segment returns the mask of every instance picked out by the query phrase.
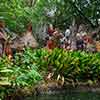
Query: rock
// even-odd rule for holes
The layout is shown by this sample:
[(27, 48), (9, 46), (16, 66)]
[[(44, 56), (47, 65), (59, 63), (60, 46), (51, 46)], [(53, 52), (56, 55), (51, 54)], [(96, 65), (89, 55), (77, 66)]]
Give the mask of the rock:
[(31, 32), (26, 31), (28, 32), (24, 33), (24, 35), (20, 37), (18, 37), (12, 41), (11, 48), (15, 48), (18, 49), (23, 50), (24, 47), (30, 47), (34, 48), (38, 47), (38, 44)]
[(50, 80), (52, 81), (44, 82), (40, 85), (37, 85), (35, 89), (36, 91), (36, 93), (37, 95), (42, 94), (53, 94), (60, 93), (60, 90), (63, 90), (63, 86), (59, 85), (58, 81), (56, 81)]
[(20, 39), (22, 43), (24, 43), (25, 46), (29, 46), (30, 47), (35, 48), (39, 45), (38, 44), (33, 36), (31, 32), (26, 32), (26, 34), (22, 37)]

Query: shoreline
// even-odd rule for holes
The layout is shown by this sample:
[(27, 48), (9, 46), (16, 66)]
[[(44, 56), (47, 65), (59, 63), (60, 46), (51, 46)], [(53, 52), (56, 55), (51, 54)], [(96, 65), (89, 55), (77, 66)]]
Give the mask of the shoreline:
[(13, 100), (17, 100), (19, 97), (19, 100), (24, 100), (20, 98), (31, 97), (32, 97), (44, 95), (56, 95), (60, 94), (63, 95), (69, 93), (89, 93), (87, 92), (94, 93), (100, 93), (100, 85), (90, 85), (92, 86), (86, 85), (81, 85), (83, 84), (79, 85), (75, 86), (75, 87), (71, 84), (62, 86), (58, 86), (54, 85), (56, 86), (52, 85), (50, 86), (51, 83), (48, 84), (50, 85), (45, 84), (41, 84), (40, 86), (40, 84), (36, 86), (35, 86), (32, 88), (26, 88), (28, 87), (24, 88), (20, 88), (16, 89), (13, 93), (7, 95), (5, 100), (7, 100), (9, 99), (7, 98), (11, 98), (8, 100)]

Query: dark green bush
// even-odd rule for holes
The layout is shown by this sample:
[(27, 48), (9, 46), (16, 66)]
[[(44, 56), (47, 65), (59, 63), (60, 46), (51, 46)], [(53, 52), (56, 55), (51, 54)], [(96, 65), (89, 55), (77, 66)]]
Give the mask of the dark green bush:
[(83, 51), (84, 52), (78, 51), (64, 51), (63, 49), (59, 49), (57, 48), (53, 50), (54, 51), (49, 52), (45, 50), (42, 49), (37, 51), (42, 52), (46, 51), (45, 55), (46, 54), (45, 56), (41, 54), (41, 57), (40, 55), (38, 56), (39, 58), (37, 62), (40, 67), (43, 68), (47, 68), (48, 70), (49, 65), (50, 67), (51, 65), (54, 70), (54, 74), (56, 75), (60, 74), (64, 76), (66, 78), (70, 78), (74, 80), (86, 81), (89, 80), (99, 80), (100, 76), (100, 53), (87, 53)]
[[(64, 76), (65, 79), (73, 80), (74, 82), (77, 80), (81, 82), (96, 82), (100, 80), (100, 53), (89, 53), (78, 51), (66, 51), (62, 49), (55, 48), (54, 50), (50, 51), (46, 49), (37, 49), (33, 50), (29, 48), (26, 48), (23, 53), (19, 53), (15, 55), (15, 58), (11, 61), (5, 56), (2, 58), (0, 58), (0, 86), (1, 86), (5, 87), (2, 91), (2, 87), (1, 90), (0, 90), (3, 96), (5, 94), (6, 87), (5, 86), (9, 85), (11, 87), (31, 87), (42, 79), (43, 79), (44, 75), (46, 75), (46, 73), (48, 73), (50, 67), (52, 72), (54, 73), (54, 78), (57, 78), (58, 75)], [(10, 91), (6, 90), (8, 91), (7, 93)], [(2, 95), (1, 97), (3, 97)]]

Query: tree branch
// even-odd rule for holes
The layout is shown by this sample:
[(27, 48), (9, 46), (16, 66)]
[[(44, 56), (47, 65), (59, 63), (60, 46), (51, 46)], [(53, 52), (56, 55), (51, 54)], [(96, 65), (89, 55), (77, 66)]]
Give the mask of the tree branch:
[(86, 22), (90, 24), (92, 27), (97, 27), (90, 21), (92, 20), (88, 20), (90, 19), (86, 16), (85, 15), (76, 5), (75, 2), (74, 2), (71, 0), (66, 1), (66, 0), (64, 1), (67, 2), (68, 2), (75, 8), (76, 12), (77, 13), (82, 17), (84, 18)]

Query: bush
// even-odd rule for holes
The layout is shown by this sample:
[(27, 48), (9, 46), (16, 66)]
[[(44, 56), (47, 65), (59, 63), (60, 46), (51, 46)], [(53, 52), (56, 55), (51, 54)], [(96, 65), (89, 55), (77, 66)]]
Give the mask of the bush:
[(38, 68), (34, 63), (31, 59), (32, 56), (27, 55), (29, 54), (29, 49), (27, 52), (27, 49), (24, 53), (24, 55), (16, 54), (15, 57), (16, 58), (11, 61), (5, 56), (2, 58), (0, 58), (0, 89), (1, 87), (0, 92), (0, 97), (2, 100), (5, 96), (6, 95), (10, 93), (16, 89), (20, 87), (21, 88), (30, 87), (34, 86), (37, 82), (42, 80), (42, 77), (38, 70)]
[(74, 80), (86, 81), (89, 80), (99, 80), (100, 76), (100, 60), (99, 62), (100, 57), (100, 53), (87, 53), (83, 51), (82, 52), (80, 51), (64, 51), (63, 49), (59, 49), (57, 48), (55, 49), (50, 52), (47, 51), (42, 49), (37, 51), (42, 52), (46, 51), (45, 55), (46, 54), (45, 56), (41, 54), (41, 56), (39, 56), (39, 58), (37, 62), (38, 66), (39, 66), (43, 69), (44, 68), (48, 69), (49, 66), (52, 66), (54, 73), (55, 77), (56, 76), (59, 74), (63, 75), (66, 78), (70, 78)]
[(2, 93), (1, 97), (3, 97), (2, 95), (4, 95), (5, 93), (9, 93), (9, 91), (13, 91), (11, 89), (7, 89), (5, 86), (8, 86), (8, 84), (11, 88), (16, 87), (31, 87), (43, 79), (44, 75), (50, 70), (51, 67), (51, 71), (54, 73), (54, 77), (52, 78), (57, 78), (58, 76), (59, 75), (64, 76), (65, 79), (73, 80), (75, 82), (77, 80), (81, 82), (96, 82), (100, 80), (100, 60), (99, 62), (100, 57), (100, 53), (87, 53), (83, 51), (66, 51), (62, 49), (55, 48), (54, 50), (48, 50), (43, 48), (41, 49), (37, 49), (33, 50), (29, 48), (26, 48), (23, 53), (18, 53), (16, 54), (14, 60), (13, 58), (11, 62), (5, 55), (3, 58), (0, 58), (0, 86), (3, 86), (0, 91)]

